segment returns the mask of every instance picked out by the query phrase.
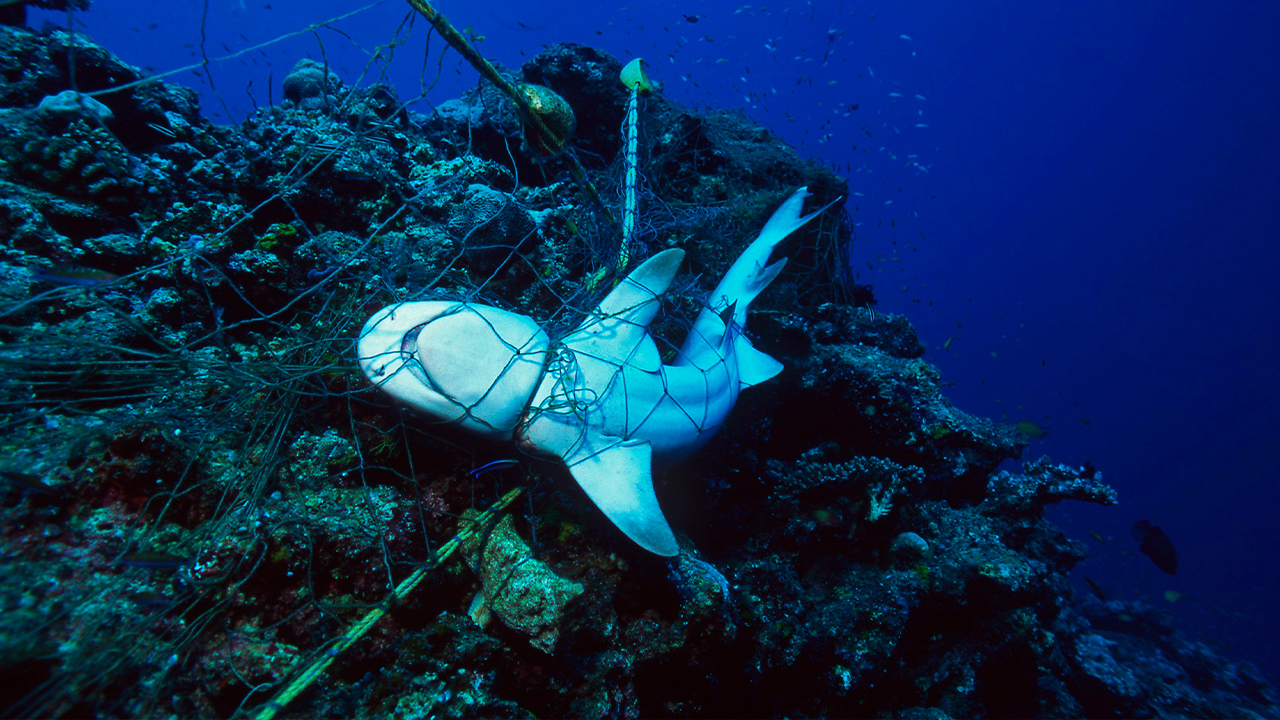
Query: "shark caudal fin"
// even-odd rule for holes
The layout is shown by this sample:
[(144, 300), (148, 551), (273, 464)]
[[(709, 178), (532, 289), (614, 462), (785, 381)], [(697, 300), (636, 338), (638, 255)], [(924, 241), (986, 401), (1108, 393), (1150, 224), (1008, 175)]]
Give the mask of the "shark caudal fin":
[(734, 304), (735, 308), (733, 319), (744, 328), (749, 304), (777, 277), (785, 265), (785, 258), (771, 264), (766, 265), (776, 246), (792, 233), (826, 210), (837, 200), (807, 215), (800, 215), (806, 198), (811, 196), (806, 187), (801, 187), (779, 206), (766, 223), (758, 236), (743, 252), (731, 267), (708, 299), (711, 309), (719, 309)]
[[(679, 365), (700, 365), (702, 361), (714, 359), (713, 355), (722, 356), (721, 346), (728, 340), (726, 333), (732, 336), (739, 362), (740, 378), (744, 386), (753, 385), (773, 377), (781, 370), (781, 363), (755, 349), (741, 333), (750, 304), (778, 275), (786, 264), (785, 258), (766, 265), (776, 246), (792, 233), (834, 204), (838, 199), (807, 215), (800, 215), (805, 199), (810, 196), (806, 187), (802, 187), (785, 200), (768, 220), (758, 236), (740, 255), (708, 298), (708, 305), (700, 314), (675, 363)], [(724, 316), (720, 314), (730, 307), (732, 312)]]

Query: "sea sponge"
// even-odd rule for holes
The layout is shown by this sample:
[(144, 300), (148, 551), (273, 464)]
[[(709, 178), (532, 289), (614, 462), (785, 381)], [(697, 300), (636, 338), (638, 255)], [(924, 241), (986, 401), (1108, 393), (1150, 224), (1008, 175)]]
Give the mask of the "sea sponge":
[(490, 273), (504, 262), (513, 250), (526, 249), (537, 239), (537, 224), (529, 212), (510, 195), (481, 184), (473, 184), (467, 187), (463, 201), (450, 206), (447, 226), (454, 235), (461, 238), (468, 265), (475, 272)]
[(326, 83), (326, 67), (310, 59), (303, 59), (298, 61), (283, 81), (284, 98), (294, 103), (301, 109), (309, 111), (326, 109), (343, 88), (343, 81), (334, 73), (328, 70)]
[[(530, 644), (544, 652), (551, 653), (558, 638), (566, 606), (585, 591), (581, 584), (560, 577), (547, 565), (536, 557), (514, 528), (510, 515), (505, 515), (488, 534), (473, 534), (461, 547), (468, 564), (481, 578), (483, 602), (504, 625), (513, 630), (531, 636)], [(466, 520), (477, 515), (470, 510), (463, 514)]]
[(57, 94), (44, 97), (37, 106), (37, 112), (48, 116), (57, 117), (67, 122), (80, 118), (86, 118), (100, 125), (113, 121), (113, 113), (109, 107), (92, 97), (72, 90), (65, 90)]

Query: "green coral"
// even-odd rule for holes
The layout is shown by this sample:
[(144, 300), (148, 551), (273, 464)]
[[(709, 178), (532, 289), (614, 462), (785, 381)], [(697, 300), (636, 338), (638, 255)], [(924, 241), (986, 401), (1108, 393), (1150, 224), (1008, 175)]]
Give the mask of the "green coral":
[(272, 251), (283, 242), (292, 241), (298, 234), (298, 229), (295, 225), (287, 223), (272, 223), (258, 240), (255, 246), (258, 250)]
[(913, 566), (912, 571), (921, 582), (928, 584), (931, 572), (929, 567), (925, 562), (920, 561)]

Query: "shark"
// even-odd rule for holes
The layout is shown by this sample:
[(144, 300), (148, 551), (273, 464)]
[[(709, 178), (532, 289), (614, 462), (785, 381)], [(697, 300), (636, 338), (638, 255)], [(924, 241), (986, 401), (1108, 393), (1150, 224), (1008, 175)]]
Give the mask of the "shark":
[(392, 304), (371, 315), (356, 341), (359, 366), (371, 383), (398, 401), (437, 422), (455, 425), (482, 436), (511, 441), (529, 453), (561, 460), (589, 498), (620, 531), (644, 549), (661, 556), (678, 556), (680, 547), (656, 497), (652, 477), (653, 460), (679, 460), (700, 448), (723, 426), (741, 391), (775, 377), (784, 367), (778, 360), (755, 348), (745, 334), (749, 305), (782, 271), (787, 259), (768, 262), (777, 244), (831, 206), (801, 215), (808, 188), (801, 188), (784, 201), (720, 280), (672, 361), (665, 365), (649, 327), (685, 256), (679, 248), (658, 252), (626, 275), (575, 328), (555, 341), (532, 317), (471, 301), (417, 301)]

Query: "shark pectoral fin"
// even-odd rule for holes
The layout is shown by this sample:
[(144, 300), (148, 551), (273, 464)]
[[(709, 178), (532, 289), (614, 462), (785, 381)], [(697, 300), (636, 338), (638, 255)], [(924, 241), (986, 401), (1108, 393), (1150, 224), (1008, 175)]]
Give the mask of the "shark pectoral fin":
[(775, 377), (784, 368), (783, 364), (771, 356), (755, 348), (745, 336), (736, 333), (734, 350), (738, 365), (740, 387), (744, 388), (754, 386)]
[[(656, 554), (671, 557), (680, 553), (674, 536), (659, 506), (654, 492), (651, 473), (651, 445), (647, 442), (604, 436), (587, 437), (565, 461), (574, 478), (600, 510), (626, 535), (645, 549)], [(596, 446), (613, 443), (602, 448)]]

